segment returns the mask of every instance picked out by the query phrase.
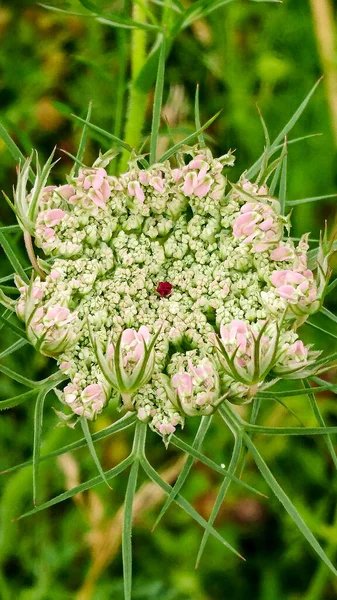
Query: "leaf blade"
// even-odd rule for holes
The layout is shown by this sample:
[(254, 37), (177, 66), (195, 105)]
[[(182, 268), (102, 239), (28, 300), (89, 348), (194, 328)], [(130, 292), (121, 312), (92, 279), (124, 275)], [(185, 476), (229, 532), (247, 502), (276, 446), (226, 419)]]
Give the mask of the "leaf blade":
[(154, 98), (152, 122), (150, 142), (150, 164), (156, 163), (157, 144), (160, 122), (162, 104), (164, 84), (165, 62), (166, 45), (165, 40), (165, 36), (163, 33), (160, 48), (156, 82)]

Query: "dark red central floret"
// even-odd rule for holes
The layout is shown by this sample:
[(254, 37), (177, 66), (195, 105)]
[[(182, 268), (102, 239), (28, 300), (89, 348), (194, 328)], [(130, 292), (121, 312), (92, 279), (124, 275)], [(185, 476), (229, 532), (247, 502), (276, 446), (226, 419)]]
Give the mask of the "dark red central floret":
[(169, 296), (171, 294), (172, 290), (172, 285), (168, 282), (159, 282), (159, 283), (156, 289), (157, 293), (161, 295), (163, 297)]

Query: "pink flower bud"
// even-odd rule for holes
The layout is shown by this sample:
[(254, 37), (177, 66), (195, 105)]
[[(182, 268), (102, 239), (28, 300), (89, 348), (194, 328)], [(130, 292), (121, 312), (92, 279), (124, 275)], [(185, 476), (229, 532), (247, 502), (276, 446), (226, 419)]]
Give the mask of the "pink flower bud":
[(49, 325), (53, 324), (58, 326), (66, 323), (70, 321), (71, 315), (70, 311), (68, 308), (60, 306), (56, 306), (48, 309), (45, 318)]
[(187, 370), (183, 372), (179, 372), (174, 374), (171, 379), (171, 384), (175, 394), (172, 398), (169, 389), (165, 383), (165, 378), (163, 379), (164, 385), (167, 389), (172, 401), (187, 414), (191, 416), (199, 414), (211, 414), (214, 410), (217, 401), (219, 397), (219, 384), (217, 372), (209, 359), (203, 358), (195, 366), (191, 360), (187, 360)]
[(253, 244), (253, 248), (255, 252), (262, 252), (268, 249), (269, 246), (278, 242), (283, 232), (283, 227), (279, 217), (269, 205), (259, 202), (247, 202), (241, 209), (240, 214), (235, 220), (233, 226), (233, 235), (237, 238), (243, 238), (243, 244)]
[(272, 369), (276, 361), (276, 356), (279, 339), (279, 333), (276, 323), (271, 322), (267, 324), (266, 322), (260, 323), (253, 326), (240, 320), (234, 320), (228, 325), (221, 325), (220, 330), (221, 344), (215, 338), (215, 346), (221, 363), (227, 375), (238, 382), (246, 384), (251, 387), (264, 380), (269, 371)]
[(59, 272), (57, 270), (53, 269), (52, 269), (50, 273), (50, 277), (54, 280), (57, 280), (61, 276)]
[(164, 182), (161, 175), (160, 176), (156, 176), (151, 178), (149, 182), (150, 184), (157, 192), (162, 193), (164, 192)]
[(148, 171), (144, 171), (140, 170), (138, 176), (139, 180), (142, 185), (148, 185), (149, 183), (150, 175)]
[(138, 181), (133, 181), (128, 184), (128, 192), (130, 196), (134, 197), (138, 200), (139, 204), (143, 204), (145, 199), (145, 195)]
[(95, 402), (100, 402), (103, 406), (105, 398), (105, 394), (103, 389), (101, 385), (97, 384), (90, 384), (83, 390), (81, 394), (81, 398), (84, 403)]
[(53, 229), (49, 227), (44, 227), (42, 230), (42, 235), (48, 242), (52, 242), (55, 238), (55, 233)]
[(76, 191), (73, 185), (67, 184), (57, 188), (57, 193), (65, 199), (71, 203), (71, 198), (75, 195)]
[(71, 365), (72, 364), (68, 361), (66, 362), (62, 362), (59, 366), (60, 370), (64, 372), (66, 372), (70, 369)]
[(168, 423), (158, 423), (157, 426), (157, 428), (159, 432), (162, 436), (168, 436), (174, 433), (175, 429), (176, 429), (172, 424)]
[(59, 209), (52, 209), (45, 213), (44, 218), (45, 222), (47, 226), (52, 227), (60, 223), (66, 213), (63, 210)]
[(183, 173), (182, 169), (177, 168), (172, 170), (172, 176), (175, 183), (178, 183), (181, 179), (183, 175)]
[(277, 295), (287, 300), (290, 304), (306, 306), (315, 301), (317, 297), (317, 290), (312, 271), (307, 268), (304, 272), (300, 272), (292, 270), (286, 270), (274, 271), (271, 276), (271, 283), (275, 286)]
[(278, 262), (281, 261), (288, 261), (293, 259), (294, 257), (294, 253), (293, 249), (286, 246), (281, 242), (280, 242), (278, 246), (273, 250), (270, 252), (270, 256), (271, 260)]

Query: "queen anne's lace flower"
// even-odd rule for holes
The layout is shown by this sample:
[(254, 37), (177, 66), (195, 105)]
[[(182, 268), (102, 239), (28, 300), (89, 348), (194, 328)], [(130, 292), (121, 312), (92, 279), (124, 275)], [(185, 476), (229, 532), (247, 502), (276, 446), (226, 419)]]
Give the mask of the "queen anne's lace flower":
[(177, 155), (174, 168), (168, 161), (140, 169), (137, 156), (130, 163), (129, 170), (118, 177), (108, 175), (106, 157), (100, 157), (91, 168), (82, 168), (62, 186), (46, 186), (51, 159), (30, 194), (26, 192), (29, 162), (21, 169), (15, 200), (20, 223), (35, 239), (35, 243), (49, 257), (50, 269), (45, 278), (36, 277), (28, 286), (17, 277), (20, 294), (16, 309), (18, 316), (25, 322), (29, 339), (40, 351), (57, 359), (60, 369), (71, 379), (59, 396), (62, 402), (76, 414), (94, 420), (114, 395), (119, 394), (122, 409), (135, 410), (139, 419), (147, 422), (167, 440), (187, 415), (210, 415), (224, 398), (245, 403), (267, 382), (280, 377), (295, 377), (308, 372), (317, 356), (299, 340), (295, 329), (301, 317), (318, 309), (327, 276), (326, 260), (321, 251), (322, 267), (316, 275), (307, 266), (307, 237), (303, 238), (296, 247), (291, 239), (283, 237), (289, 220), (281, 216), (279, 201), (269, 195), (266, 185), (258, 185), (243, 178), (227, 191), (223, 167), (234, 164), (231, 152), (215, 160), (208, 149), (188, 148)]

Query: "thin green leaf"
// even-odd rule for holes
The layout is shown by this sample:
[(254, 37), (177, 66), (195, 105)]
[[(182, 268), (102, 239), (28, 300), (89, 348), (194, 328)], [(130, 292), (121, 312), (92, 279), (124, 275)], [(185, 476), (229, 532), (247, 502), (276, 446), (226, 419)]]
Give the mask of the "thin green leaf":
[(92, 130), (109, 139), (113, 141), (123, 148), (131, 152), (132, 150), (131, 146), (116, 136), (105, 130), (91, 123), (91, 122), (76, 115), (72, 114), (71, 117), (76, 120), (86, 125), (88, 129)]
[(218, 465), (213, 461), (201, 453), (195, 448), (173, 435), (170, 441), (170, 443), (177, 447), (201, 462), (216, 472), (222, 475), (222, 477), (228, 477), (234, 482), (252, 492), (261, 496), (265, 496), (255, 488), (247, 484), (240, 479), (231, 474), (223, 467)]
[[(84, 124), (77, 153), (76, 156), (76, 164), (74, 170), (74, 176), (76, 177), (78, 174), (79, 169), (79, 165), (82, 163), (86, 145), (87, 135), (87, 124)], [(86, 121), (90, 121), (92, 109), (92, 104), (93, 103), (89, 102), (87, 114), (86, 119)]]
[(64, 9), (59, 8), (54, 6), (42, 3), (38, 3), (38, 5), (47, 10), (48, 10), (59, 13), (68, 15), (69, 16), (88, 17), (92, 18), (92, 15), (86, 13), (80, 12), (71, 11)]
[[(282, 164), (280, 178), (280, 186), (279, 197), (281, 213), (283, 216), (285, 212), (286, 197), (287, 195), (287, 155), (286, 151), (285, 152), (282, 160)], [(286, 141), (285, 143), (285, 150), (286, 150)]]
[[(261, 405), (261, 401), (258, 397), (254, 397), (253, 402), (252, 409), (250, 419), (250, 424), (251, 424), (255, 425), (257, 420)], [(247, 459), (248, 449), (246, 445), (243, 449), (242, 461), (239, 476), (241, 478), (243, 474)]]
[(32, 390), (24, 393), (14, 397), (1, 401), (0, 402), (0, 411), (8, 409), (14, 407), (27, 401), (31, 399), (36, 396), (36, 390)]
[(90, 11), (94, 13), (99, 13), (101, 12), (100, 8), (95, 5), (94, 3), (90, 2), (90, 0), (79, 0), (83, 7)]
[[(0, 279), (0, 284), (3, 283), (13, 280), (15, 273), (12, 273), (8, 275), (1, 278)], [(29, 273), (32, 271), (32, 267), (31, 265), (27, 267), (23, 270), (27, 273)]]
[(292, 503), (271, 472), (260, 454), (247, 434), (244, 434), (244, 440), (248, 447), (253, 457), (256, 464), (268, 485), (295, 523), (303, 535), (318, 555), (332, 572), (337, 577), (337, 571), (312, 533)]
[(176, 24), (172, 32), (172, 36), (175, 36), (182, 31), (191, 25), (197, 20), (201, 19), (207, 16), (219, 8), (234, 1), (235, 0), (216, 0), (210, 1), (198, 0), (194, 2), (189, 8), (185, 10), (181, 18), (177, 20)]
[(131, 19), (123, 18), (119, 17), (119, 16), (115, 14), (110, 16), (110, 18), (104, 17), (96, 17), (96, 21), (102, 24), (107, 25), (112, 27), (128, 29), (139, 29), (158, 32), (162, 32), (163, 30), (161, 26), (153, 24), (142, 22), (135, 21)]
[(302, 421), (292, 409), (284, 402), (279, 398), (277, 397), (271, 396), (271, 398), (270, 399), (278, 403), (282, 406), (299, 422), (302, 427), (305, 427), (304, 423)]
[(292, 206), (301, 205), (307, 203), (319, 201), (331, 198), (336, 198), (337, 194), (330, 194), (326, 195), (320, 196), (306, 198), (302, 199), (288, 201), (286, 202), (287, 206)]
[(188, 136), (181, 141), (176, 144), (166, 152), (165, 152), (159, 160), (159, 162), (163, 162), (175, 154), (183, 145), (187, 144), (198, 136), (202, 132), (210, 126), (216, 119), (222, 111), (219, 111), (210, 119), (198, 130)]
[[(198, 83), (196, 87), (195, 100), (195, 126), (197, 130), (201, 129), (200, 113), (199, 102), (199, 85)], [(198, 140), (200, 147), (205, 147), (205, 142), (203, 133), (198, 134)]]
[(101, 465), (95, 449), (90, 431), (87, 419), (85, 417), (81, 417), (81, 424), (84, 435), (91, 455), (97, 468), (99, 473), (103, 480), (110, 489), (112, 489), (107, 480), (105, 474)]
[(331, 311), (324, 307), (322, 307), (320, 312), (328, 318), (334, 322), (337, 323), (337, 316), (332, 313)]
[[(92, 123), (73, 114), (72, 113), (71, 117), (76, 120), (88, 125), (88, 129), (92, 130), (113, 141), (119, 146), (125, 149), (131, 153), (133, 150), (130, 145), (126, 143), (116, 136), (105, 130), (97, 126), (92, 124)], [(144, 168), (148, 168), (149, 166), (148, 162), (144, 157), (138, 160)]]
[(82, 161), (78, 160), (76, 156), (69, 152), (63, 149), (60, 149), (60, 151), (73, 160), (75, 164), (74, 167), (76, 166), (77, 167), (85, 168), (86, 166)]
[(245, 423), (244, 426), (245, 431), (267, 435), (275, 435), (298, 436), (307, 436), (318, 435), (337, 434), (337, 427), (321, 427), (323, 428), (301, 427), (298, 428), (294, 427), (266, 427), (254, 425), (249, 423)]
[(21, 229), (19, 225), (12, 225), (8, 226), (2, 226), (0, 227), (0, 231), (4, 233), (14, 233), (12, 232), (18, 233), (20, 232), (21, 234)]
[(124, 583), (124, 600), (131, 600), (132, 588), (132, 528), (133, 506), (137, 483), (139, 467), (139, 461), (137, 458), (132, 464), (128, 481), (125, 498), (124, 507), (122, 538), (123, 579)]
[[(216, 530), (209, 526), (206, 520), (202, 518), (198, 512), (179, 494), (175, 498), (175, 502), (188, 514), (201, 525), (204, 529), (208, 531), (225, 546), (235, 554), (242, 559), (245, 560)], [(148, 476), (151, 480), (164, 490), (166, 494), (170, 494), (172, 489), (170, 485), (165, 482), (144, 457), (141, 461), (141, 465)]]
[(40, 452), (41, 440), (43, 421), (43, 414), (44, 404), (45, 398), (49, 390), (44, 388), (39, 392), (36, 400), (34, 416), (34, 425), (33, 448), (33, 503), (35, 507), (37, 503), (37, 484)]
[[(333, 384), (320, 378), (316, 376), (310, 378), (312, 381), (318, 384), (323, 387), (314, 387), (313, 390), (314, 392), (322, 390), (330, 390), (334, 392), (337, 392), (337, 384)], [(337, 359), (337, 353), (334, 353), (336, 354), (330, 356), (335, 356)]]
[[(325, 422), (323, 418), (315, 398), (314, 391), (310, 386), (308, 382), (302, 379), (303, 386), (305, 387), (310, 404), (310, 405), (318, 423), (319, 423), (321, 427), (326, 428)], [(337, 470), (337, 458), (335, 450), (333, 444), (329, 435), (325, 435), (325, 441), (334, 464)]]
[(38, 385), (38, 383), (27, 378), (7, 367), (1, 364), (0, 365), (0, 372), (17, 382), (21, 383), (27, 387), (34, 388)]
[(306, 325), (310, 325), (309, 326), (314, 328), (335, 339), (337, 339), (337, 335), (329, 331), (324, 329), (308, 320), (306, 321)]
[(0, 359), (2, 359), (11, 354), (15, 352), (28, 343), (28, 341), (24, 339), (19, 339), (8, 348), (2, 352), (0, 354)]
[(27, 339), (26, 332), (20, 327), (19, 327), (13, 323), (8, 319), (4, 318), (0, 313), (0, 321), (28, 343), (30, 343)]
[(327, 292), (325, 293), (329, 294), (330, 293), (336, 288), (337, 284), (337, 276), (336, 279), (335, 279), (329, 284), (327, 288)]
[[(59, 503), (69, 499), (79, 493), (89, 490), (103, 482), (102, 477), (99, 475), (67, 491), (62, 493), (48, 501), (21, 515), (13, 520), (17, 521), (36, 514)], [(106, 477), (108, 480), (112, 479), (124, 471), (133, 461), (133, 457), (129, 456), (116, 466), (105, 473)]]
[[(128, 413), (116, 422), (111, 425), (92, 435), (92, 441), (95, 442), (110, 436), (131, 426), (135, 423), (136, 415)], [(85, 437), (78, 440), (48, 454), (40, 456), (40, 462), (51, 459), (72, 451), (85, 447), (87, 443)], [(32, 465), (32, 460), (29, 460), (9, 468), (1, 472), (1, 474), (10, 473)]]
[(150, 164), (156, 163), (157, 146), (158, 134), (159, 130), (163, 95), (165, 66), (165, 35), (163, 34), (161, 42), (158, 65), (154, 98), (150, 145)]
[(24, 269), (18, 259), (10, 245), (4, 233), (0, 229), (0, 244), (2, 247), (15, 272), (21, 277), (24, 282), (28, 284), (29, 280)]
[[(2, 124), (0, 124), (0, 137), (2, 138), (9, 150), (16, 163), (18, 164), (25, 161), (25, 157), (19, 148), (9, 134)], [(31, 168), (29, 174), (29, 180), (33, 185), (35, 178), (34, 174)]]
[[(259, 392), (255, 398), (263, 399), (264, 400), (268, 399), (272, 399), (272, 396), (279, 397), (283, 397), (288, 398), (286, 397), (299, 396), (305, 395), (308, 393), (304, 390), (300, 388), (296, 389), (281, 391), (277, 391), (269, 392), (267, 391), (263, 392)], [(325, 391), (323, 390), (329, 389), (329, 385), (313, 388), (313, 392)]]
[[(224, 478), (213, 506), (210, 516), (208, 520), (209, 525), (213, 526), (216, 518), (227, 493), (231, 480), (228, 476)], [(232, 430), (234, 437), (234, 446), (232, 456), (228, 468), (228, 472), (230, 475), (234, 475), (238, 466), (241, 454), (242, 446), (242, 437), (241, 432), (233, 428)], [(199, 549), (196, 561), (196, 568), (198, 567), (209, 536), (209, 532), (205, 531), (202, 538)]]
[[(302, 114), (306, 107), (312, 96), (316, 90), (322, 78), (320, 78), (313, 87), (308, 94), (299, 107), (288, 122), (277, 136), (273, 142), (270, 147), (270, 155), (276, 148), (280, 142), (280, 141), (284, 139), (292, 129)], [(263, 160), (263, 153), (252, 167), (247, 171), (246, 176), (249, 180), (257, 174), (260, 168), (261, 164)]]
[(18, 294), (19, 292), (19, 291), (16, 287), (12, 286), (0, 285), (0, 290), (6, 294)]
[[(195, 460), (192, 455), (187, 455), (186, 461), (177, 479), (175, 484), (172, 489), (158, 516), (152, 529), (152, 531), (156, 528), (159, 523), (161, 519), (167, 511), (171, 504), (174, 500), (176, 495), (180, 490), (186, 480)], [(192, 447), (199, 450), (209, 427), (211, 423), (211, 417), (202, 417), (198, 430), (193, 442)]]

